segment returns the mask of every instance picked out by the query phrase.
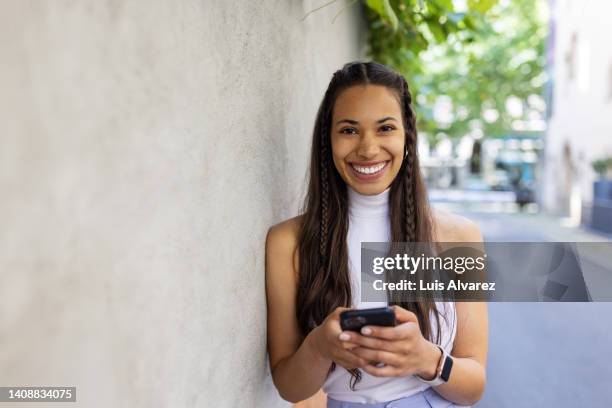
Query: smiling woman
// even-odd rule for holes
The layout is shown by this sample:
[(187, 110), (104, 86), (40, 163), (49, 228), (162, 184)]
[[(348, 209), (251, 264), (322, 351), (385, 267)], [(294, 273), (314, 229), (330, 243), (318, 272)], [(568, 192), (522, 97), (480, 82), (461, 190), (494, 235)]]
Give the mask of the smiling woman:
[[(450, 407), (478, 402), (484, 390), (487, 347), (487, 312), (485, 303), (434, 302), (431, 298), (408, 302), (391, 297), (381, 305), (360, 301), (360, 248), (363, 241), (421, 242), (442, 241), (480, 242), (483, 238), (475, 224), (465, 218), (430, 210), (416, 150), (417, 134), (411, 96), (406, 79), (386, 66), (373, 62), (353, 62), (335, 72), (318, 111), (313, 134), (308, 192), (301, 215), (270, 227), (266, 242), (266, 286), (268, 313), (268, 348), (273, 380), (281, 396), (288, 401), (297, 402), (311, 398), (309, 404), (326, 403), (328, 407), (378, 407), (392, 401), (395, 407)], [(341, 331), (339, 316), (343, 310), (388, 305), (393, 307), (398, 325), (394, 327), (365, 326), (360, 332)]]
[(399, 171), (404, 157), (404, 127), (401, 121), (402, 113), (397, 95), (385, 86), (365, 84), (348, 88), (338, 96), (333, 112), (332, 121), (334, 128), (331, 137), (333, 161), (342, 178), (353, 180), (353, 185), (361, 187), (356, 191), (369, 195), (385, 189), (380, 186), (389, 186)]

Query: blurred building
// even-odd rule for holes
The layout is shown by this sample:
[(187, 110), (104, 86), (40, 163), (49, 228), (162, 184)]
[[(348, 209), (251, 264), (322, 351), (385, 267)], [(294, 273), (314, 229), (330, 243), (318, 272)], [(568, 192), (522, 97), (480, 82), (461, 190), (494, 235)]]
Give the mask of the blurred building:
[[(591, 224), (594, 199), (594, 182), (599, 178), (591, 166), (594, 160), (612, 156), (612, 48), (610, 44), (612, 33), (609, 17), (612, 13), (612, 2), (605, 0), (550, 0), (551, 16), (551, 29), (548, 47), (548, 67), (550, 83), (548, 99), (549, 109), (548, 117), (549, 125), (545, 140), (545, 153), (540, 202), (549, 213), (567, 216), (571, 224)], [(612, 220), (612, 203), (598, 202), (607, 212), (601, 213), (605, 219)]]

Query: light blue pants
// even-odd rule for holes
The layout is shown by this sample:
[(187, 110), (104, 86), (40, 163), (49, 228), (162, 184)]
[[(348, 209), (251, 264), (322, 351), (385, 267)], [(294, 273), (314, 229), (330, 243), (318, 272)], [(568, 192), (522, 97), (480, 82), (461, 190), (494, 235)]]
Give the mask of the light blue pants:
[(425, 390), (413, 395), (403, 398), (391, 401), (378, 403), (360, 403), (340, 401), (328, 397), (327, 408), (444, 408), (467, 407), (467, 406), (457, 405), (447, 400), (441, 396), (430, 387)]

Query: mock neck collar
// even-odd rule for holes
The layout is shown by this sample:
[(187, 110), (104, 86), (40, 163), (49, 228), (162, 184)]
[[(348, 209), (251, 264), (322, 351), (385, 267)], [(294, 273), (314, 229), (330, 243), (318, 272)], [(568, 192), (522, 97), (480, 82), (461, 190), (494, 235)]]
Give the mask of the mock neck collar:
[(358, 192), (351, 187), (347, 185), (348, 194), (349, 212), (351, 216), (366, 217), (373, 218), (387, 216), (389, 209), (389, 203), (390, 187), (378, 194), (372, 195), (365, 195)]

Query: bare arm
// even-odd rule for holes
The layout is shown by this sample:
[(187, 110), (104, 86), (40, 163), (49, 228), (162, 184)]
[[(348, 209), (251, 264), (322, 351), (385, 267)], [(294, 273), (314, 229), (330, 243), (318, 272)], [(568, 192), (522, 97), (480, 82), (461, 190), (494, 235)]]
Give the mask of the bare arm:
[(332, 312), (324, 322), (305, 337), (301, 335), (296, 316), (296, 298), (297, 288), (296, 235), (295, 224), (286, 222), (270, 228), (266, 241), (266, 277), (268, 349), (273, 380), (282, 398), (291, 402), (297, 402), (309, 398), (320, 390), (324, 383), (333, 360), (344, 366), (357, 366), (365, 364), (363, 360), (350, 353), (346, 348), (350, 347), (341, 342), (338, 338), (341, 331), (337, 317), (343, 308), (339, 308)]
[[(480, 400), (484, 391), (486, 380), (487, 328), (488, 324), (486, 302), (456, 302), (458, 321), (457, 333), (452, 352), (453, 364), (451, 375), (448, 382), (434, 387), (437, 392), (447, 399), (463, 405), (471, 405)], [(439, 351), (435, 354), (439, 357)]]
[[(449, 381), (433, 388), (440, 394), (447, 399), (460, 404), (469, 405), (476, 403), (482, 396), (486, 382), (486, 365), (488, 349), (488, 314), (486, 302), (456, 302), (457, 320), (457, 332), (455, 337), (451, 354), (454, 360)], [(482, 236), (477, 224), (471, 223), (463, 230), (462, 242), (483, 242)], [(436, 353), (439, 358), (440, 354), (438, 350)]]
[(308, 400), (301, 401), (293, 405), (293, 408), (326, 408), (327, 404), (327, 396), (322, 389), (318, 391), (315, 395), (307, 399)]
[(294, 267), (295, 238), (290, 224), (279, 224), (269, 230), (266, 241), (266, 279), (268, 350), (273, 380), (282, 398), (291, 402), (297, 402), (305, 399), (316, 393), (321, 387), (325, 379), (330, 363), (320, 358), (314, 350), (310, 342), (303, 342), (297, 322), (295, 304), (297, 279)]

